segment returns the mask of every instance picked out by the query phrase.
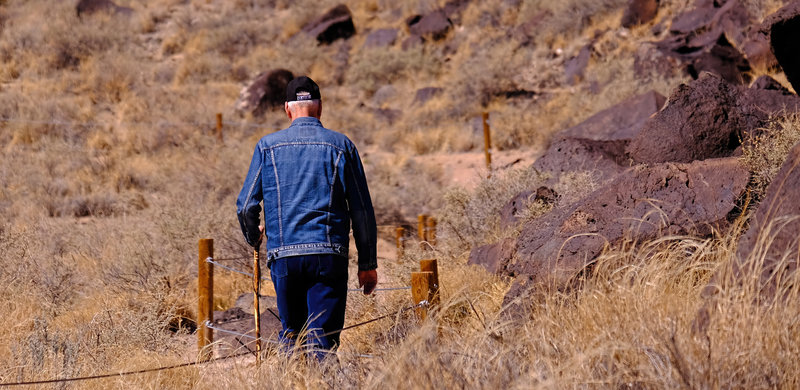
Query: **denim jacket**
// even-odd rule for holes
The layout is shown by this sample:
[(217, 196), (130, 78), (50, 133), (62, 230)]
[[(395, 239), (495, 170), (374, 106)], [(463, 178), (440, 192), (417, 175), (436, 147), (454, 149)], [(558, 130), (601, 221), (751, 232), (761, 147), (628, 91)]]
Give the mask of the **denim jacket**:
[(313, 254), (336, 254), (348, 257), (350, 224), (351, 220), (358, 255), (359, 271), (377, 269), (376, 253), (377, 237), (375, 216), (362, 164), (356, 146), (345, 135), (324, 128), (318, 119), (311, 117), (301, 117), (294, 120), (289, 128), (265, 136), (257, 143), (246, 179), (236, 202), (238, 218), (246, 240), (251, 246), (255, 246), (259, 239), (260, 203), (264, 203), (266, 245), (268, 262), (283, 257)]

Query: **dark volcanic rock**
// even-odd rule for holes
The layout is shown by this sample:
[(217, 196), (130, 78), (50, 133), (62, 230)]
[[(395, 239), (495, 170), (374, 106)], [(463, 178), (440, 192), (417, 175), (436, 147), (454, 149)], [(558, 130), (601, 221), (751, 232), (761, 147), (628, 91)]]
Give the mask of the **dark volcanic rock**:
[(576, 126), (560, 132), (557, 136), (582, 138), (602, 141), (629, 140), (637, 135), (646, 121), (664, 105), (666, 98), (657, 92), (651, 91), (644, 94), (632, 97), (612, 107), (599, 112)]
[(78, 17), (80, 17), (93, 14), (97, 12), (105, 12), (119, 14), (129, 16), (133, 14), (133, 9), (116, 5), (115, 3), (109, 0), (79, 0), (76, 6), (76, 12)]
[(398, 35), (398, 30), (394, 29), (380, 29), (370, 33), (366, 38), (364, 45), (365, 48), (378, 48), (390, 46), (394, 44), (397, 39)]
[(735, 157), (694, 162), (690, 164), (666, 164), (633, 167), (571, 207), (557, 210), (539, 218), (525, 226), (517, 240), (514, 254), (508, 254), (502, 259), (496, 260), (507, 275), (527, 275), (535, 285), (565, 288), (599, 255), (607, 244), (613, 244), (625, 239), (642, 240), (665, 234), (692, 234), (707, 235), (714, 229), (723, 229), (729, 224), (727, 217), (745, 190), (750, 174)]
[(319, 18), (307, 24), (302, 30), (311, 36), (315, 37), (320, 44), (329, 44), (336, 40), (349, 38), (356, 33), (349, 8), (345, 4), (340, 4), (329, 11)]
[(627, 144), (625, 140), (600, 141), (591, 139), (566, 137), (560, 139), (552, 144), (542, 157), (538, 158), (533, 164), (533, 168), (543, 173), (551, 174), (550, 184), (558, 182), (558, 178), (565, 173), (579, 171), (591, 171), (600, 182), (610, 179), (625, 170), (626, 159), (624, 151)]
[(524, 191), (516, 196), (504, 206), (500, 213), (500, 225), (501, 229), (511, 228), (519, 222), (518, 214), (523, 211), (531, 204), (538, 201), (546, 205), (553, 205), (556, 201), (559, 195), (553, 190), (545, 186), (541, 186), (535, 190), (530, 190)]
[(741, 138), (746, 142), (750, 140), (752, 136), (758, 134), (767, 124), (771, 117), (777, 117), (796, 112), (800, 109), (800, 97), (790, 92), (776, 81), (768, 76), (762, 76), (748, 89), (743, 90), (742, 95), (738, 100), (737, 106), (740, 109), (745, 120), (745, 127), (741, 131)]
[(443, 10), (439, 10), (418, 18), (417, 21), (413, 19), (409, 21), (409, 29), (411, 34), (422, 37), (429, 37), (435, 40), (440, 40), (446, 37), (447, 33), (452, 28), (452, 23)]
[(783, 69), (795, 92), (800, 91), (800, 40), (797, 38), (800, 37), (800, 1), (794, 1), (767, 18), (762, 26), (769, 31), (771, 45), (773, 53)]
[(484, 245), (473, 249), (470, 254), (468, 261), (468, 264), (475, 264), (483, 266), (488, 271), (492, 273), (497, 273), (501, 271), (502, 261), (512, 256), (515, 244), (514, 240), (508, 239), (495, 244)]
[(780, 84), (780, 83), (771, 77), (765, 75), (761, 76), (752, 83), (750, 88), (758, 90), (771, 90), (778, 91), (785, 95), (791, 95), (791, 92)]
[(779, 291), (783, 291), (797, 280), (794, 275), (798, 265), (797, 255), (800, 251), (798, 236), (800, 229), (800, 157), (800, 144), (796, 144), (792, 150), (776, 176), (766, 190), (766, 196), (761, 202), (755, 214), (751, 219), (749, 228), (740, 238), (737, 248), (737, 256), (732, 268), (732, 275), (716, 274), (709, 287), (704, 291), (705, 295), (713, 294), (720, 285), (729, 282), (740, 284), (756, 282), (762, 297), (769, 299), (774, 298)]
[(434, 87), (427, 87), (416, 90), (415, 96), (414, 103), (419, 104), (424, 104), (431, 99), (439, 95), (443, 90), (442, 88)]
[(724, 35), (720, 35), (714, 44), (707, 46), (707, 50), (702, 50), (692, 60), (686, 69), (690, 76), (697, 79), (702, 72), (712, 72), (717, 74), (727, 81), (732, 83), (743, 84), (750, 80), (749, 72), (751, 68), (749, 63), (742, 53), (732, 46)]
[(680, 71), (681, 65), (678, 59), (672, 56), (666, 55), (651, 44), (642, 43), (638, 48), (634, 56), (633, 72), (639, 78), (646, 78), (659, 77), (664, 79), (668, 79), (673, 77)]
[(741, 50), (751, 67), (755, 69), (761, 69), (769, 71), (775, 70), (780, 66), (772, 51), (771, 46), (766, 34), (757, 31), (750, 34), (750, 35), (741, 46)]
[(569, 59), (564, 63), (565, 71), (566, 84), (573, 85), (583, 80), (585, 70), (591, 58), (592, 50), (592, 43), (583, 47), (576, 56)]
[(422, 37), (415, 35), (411, 35), (402, 42), (401, 46), (404, 51), (407, 50), (420, 46), (424, 44), (424, 40)]
[(680, 86), (669, 99), (666, 107), (645, 123), (643, 129), (631, 142), (627, 149), (628, 154), (636, 163), (688, 162), (710, 158), (728, 156), (739, 144), (739, 130), (744, 127), (744, 119), (736, 106), (738, 90), (718, 76), (707, 73), (697, 80)]
[(706, 71), (717, 73), (730, 82), (742, 84), (749, 81), (750, 64), (747, 59), (736, 47), (742, 47), (747, 38), (744, 33), (754, 20), (738, 0), (731, 0), (726, 2), (712, 1), (699, 2), (695, 8), (679, 15), (673, 19), (668, 37), (657, 43), (660, 50), (684, 63), (686, 72), (695, 79), (701, 72)]
[(655, 18), (658, 10), (659, 0), (630, 0), (622, 19), (621, 23), (623, 27), (629, 28), (649, 22)]
[(258, 117), (262, 116), (266, 111), (272, 108), (283, 106), (286, 99), (286, 88), (288, 84), (294, 77), (290, 71), (283, 69), (277, 69), (260, 73), (253, 81), (243, 88), (235, 105), (235, 109), (240, 112), (250, 112), (253, 116)]
[(534, 162), (533, 168), (540, 172), (551, 174), (550, 184), (555, 184), (563, 173), (578, 171), (592, 171), (601, 183), (614, 177), (631, 165), (625, 151), (630, 140), (636, 137), (650, 117), (657, 112), (664, 103), (665, 98), (656, 92), (653, 91), (631, 98), (594, 115), (583, 122), (556, 135), (556, 140), (541, 157)]

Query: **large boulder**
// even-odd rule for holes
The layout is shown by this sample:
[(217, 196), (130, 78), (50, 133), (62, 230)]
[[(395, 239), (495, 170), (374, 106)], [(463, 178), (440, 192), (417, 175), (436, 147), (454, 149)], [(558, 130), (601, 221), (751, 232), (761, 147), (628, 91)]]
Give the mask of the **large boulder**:
[(749, 82), (750, 65), (745, 56), (736, 47), (742, 47), (747, 38), (745, 32), (754, 20), (745, 7), (740, 4), (739, 0), (723, 1), (698, 1), (694, 8), (675, 17), (672, 21), (668, 36), (656, 44), (662, 52), (681, 61), (686, 72), (695, 79), (704, 71), (712, 72), (720, 75), (729, 82), (741, 84)]
[(671, 95), (665, 108), (645, 123), (644, 127), (628, 146), (627, 152), (636, 163), (688, 162), (710, 158), (728, 156), (739, 145), (738, 130), (744, 127), (744, 120), (736, 106), (738, 89), (715, 74), (706, 73), (699, 79), (688, 84), (683, 84)]
[(482, 260), (487, 264), (498, 264), (494, 267), (506, 275), (527, 277), (534, 285), (561, 288), (569, 287), (572, 281), (610, 244), (614, 244), (626, 239), (638, 241), (666, 234), (686, 234), (707, 235), (716, 230), (723, 230), (729, 225), (728, 216), (737, 208), (737, 202), (745, 191), (750, 175), (737, 158), (727, 158), (700, 161), (689, 164), (661, 164), (653, 166), (638, 166), (631, 168), (606, 185), (590, 194), (569, 208), (556, 210), (524, 226), (518, 238), (513, 252), (498, 250), (486, 254), (506, 257)]
[(704, 294), (714, 293), (720, 284), (727, 282), (742, 284), (749, 281), (756, 282), (761, 296), (768, 299), (775, 298), (777, 293), (782, 295), (795, 279), (794, 274), (798, 265), (797, 253), (800, 253), (800, 241), (797, 236), (800, 231), (800, 158), (800, 144), (796, 144), (793, 148), (776, 176), (768, 187), (765, 196), (751, 220), (748, 230), (739, 238), (736, 257), (732, 269), (732, 275), (717, 274)]
[(797, 39), (800, 34), (800, 1), (794, 1), (767, 18), (762, 25), (762, 29), (768, 32), (773, 53), (783, 69), (795, 92), (800, 91), (800, 40)]
[(504, 230), (516, 226), (519, 222), (519, 215), (525, 211), (533, 202), (538, 202), (544, 205), (554, 206), (559, 196), (553, 189), (545, 186), (541, 186), (536, 189), (527, 190), (518, 194), (501, 209), (500, 214), (500, 228)]
[(305, 25), (302, 29), (304, 32), (313, 37), (321, 44), (329, 44), (339, 39), (348, 39), (356, 33), (352, 18), (352, 15), (347, 5), (341, 4), (330, 10), (320, 17)]
[(425, 15), (420, 15), (410, 18), (408, 21), (409, 30), (412, 35), (425, 38), (431, 38), (434, 40), (440, 40), (446, 37), (447, 34), (452, 27), (452, 23), (443, 10), (438, 10)]
[(76, 6), (76, 13), (79, 18), (84, 16), (93, 14), (99, 12), (103, 12), (128, 16), (132, 15), (133, 11), (133, 8), (119, 6), (110, 0), (79, 0)]
[(593, 49), (593, 44), (590, 43), (581, 48), (577, 54), (564, 62), (566, 84), (573, 85), (583, 80), (585, 71), (591, 58)]
[(697, 80), (680, 86), (670, 97), (666, 106), (645, 123), (641, 131), (628, 145), (626, 152), (633, 161), (639, 163), (683, 162), (729, 156), (739, 147), (742, 141), (747, 142), (767, 124), (771, 116), (782, 115), (800, 110), (800, 98), (779, 87), (777, 81), (764, 79), (747, 88), (731, 84), (714, 74), (706, 73)]
[(255, 117), (263, 116), (269, 109), (283, 106), (286, 98), (286, 88), (288, 84), (294, 77), (290, 71), (283, 69), (274, 69), (276, 70), (266, 71), (261, 73), (252, 81), (241, 90), (239, 97), (235, 104), (235, 109), (241, 113), (249, 112)]
[(570, 172), (585, 171), (593, 172), (594, 176), (601, 182), (610, 179), (625, 170), (626, 166), (625, 149), (627, 141), (621, 140), (602, 141), (583, 138), (564, 137), (551, 144), (546, 153), (534, 162), (533, 168), (542, 173), (547, 173), (550, 177), (548, 184), (555, 184), (563, 174)]
[(495, 273), (502, 271), (503, 264), (503, 260), (512, 257), (514, 252), (515, 241), (511, 239), (507, 239), (498, 243), (485, 245), (474, 248), (469, 255), (468, 264), (472, 264), (479, 265), (485, 268), (488, 272)]
[(575, 126), (558, 133), (558, 136), (582, 138), (601, 141), (629, 140), (636, 136), (642, 128), (644, 124), (651, 116), (659, 111), (666, 101), (664, 96), (655, 91), (651, 91), (643, 94), (634, 96), (593, 115), (581, 123)]
[(612, 178), (629, 167), (628, 158), (624, 151), (628, 144), (641, 130), (645, 122), (662, 107), (666, 99), (655, 91), (650, 92), (630, 98), (614, 106), (597, 113), (581, 123), (557, 134), (556, 139), (542, 156), (534, 162), (533, 168), (550, 176), (550, 184), (554, 184), (563, 173), (578, 171), (592, 171), (600, 183)]
[(394, 44), (397, 39), (399, 33), (397, 29), (378, 29), (368, 34), (365, 41), (364, 48), (381, 48), (390, 46)]
[(630, 0), (623, 16), (621, 23), (622, 27), (629, 28), (649, 22), (655, 18), (658, 10), (659, 0)]

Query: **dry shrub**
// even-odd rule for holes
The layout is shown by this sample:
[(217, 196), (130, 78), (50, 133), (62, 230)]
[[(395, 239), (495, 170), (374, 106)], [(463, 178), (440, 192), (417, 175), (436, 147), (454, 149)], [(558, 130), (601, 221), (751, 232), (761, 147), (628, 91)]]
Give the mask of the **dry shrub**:
[(397, 81), (412, 78), (418, 81), (429, 79), (438, 74), (441, 63), (438, 54), (420, 46), (403, 51), (393, 48), (375, 48), (358, 51), (351, 60), (345, 76), (351, 85), (369, 94), (373, 93), (380, 87)]
[(793, 113), (783, 117), (778, 117), (769, 122), (766, 128), (753, 138), (751, 142), (744, 142), (743, 147), (743, 160), (745, 164), (752, 173), (751, 183), (752, 193), (756, 200), (763, 197), (768, 185), (779, 171), (790, 151), (800, 140), (800, 115)]
[(627, 1), (622, 0), (607, 0), (588, 2), (580, 0), (555, 1), (543, 0), (523, 0), (520, 7), (519, 16), (519, 22), (523, 23), (542, 13), (548, 13), (543, 22), (537, 25), (537, 31), (536, 42), (545, 44), (552, 43), (557, 40), (570, 40), (600, 18), (606, 17), (610, 14), (621, 10)]
[(440, 228), (442, 239), (451, 243), (454, 250), (463, 251), (482, 244), (498, 241), (502, 237), (516, 234), (516, 231), (501, 231), (499, 224), (500, 220), (500, 211), (514, 196), (528, 189), (535, 188), (543, 183), (545, 178), (533, 169), (517, 169), (494, 175), (487, 179), (480, 182), (476, 189), (471, 193), (461, 188), (452, 189), (444, 195), (444, 204), (440, 218)]

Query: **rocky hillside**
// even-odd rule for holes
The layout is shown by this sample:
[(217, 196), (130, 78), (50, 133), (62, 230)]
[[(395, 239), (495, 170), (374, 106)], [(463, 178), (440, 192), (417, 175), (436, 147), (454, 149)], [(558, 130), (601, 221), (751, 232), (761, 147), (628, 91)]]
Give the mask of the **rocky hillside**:
[[(152, 368), (195, 360), (197, 239), (212, 236), (216, 255), (236, 269), (250, 269), (252, 250), (243, 243), (233, 205), (257, 138), (288, 125), (282, 109), (283, 87), (294, 75), (308, 74), (322, 86), (324, 125), (346, 133), (360, 148), (380, 226), (380, 281), (384, 287), (404, 286), (422, 258), (439, 258), (442, 302), (423, 323), (403, 308), (410, 302), (406, 292), (348, 297), (347, 324), (394, 313), (385, 319), (344, 333), (338, 360), (310, 366), (303, 358), (268, 351), (257, 368), (249, 355), (212, 365), (85, 383), (99, 388), (338, 387), (462, 388), (597, 387), (793, 387), (799, 380), (797, 324), (796, 284), (797, 181), (800, 69), (797, 59), (800, 3), (780, 0), (412, 0), (294, 0), (0, 0), (0, 253), (0, 383)], [(213, 285), (219, 327), (248, 317), (250, 280), (218, 270)], [(431, 213), (440, 222), (436, 246), (416, 243), (416, 216)], [(491, 170), (483, 166), (483, 113), (488, 113), (494, 149)], [(243, 339), (225, 335), (215, 350), (218, 357), (242, 351)], [(397, 258), (393, 235), (398, 224), (407, 228), (405, 253)], [(277, 322), (270, 320), (263, 334), (268, 338)]]

